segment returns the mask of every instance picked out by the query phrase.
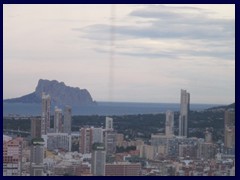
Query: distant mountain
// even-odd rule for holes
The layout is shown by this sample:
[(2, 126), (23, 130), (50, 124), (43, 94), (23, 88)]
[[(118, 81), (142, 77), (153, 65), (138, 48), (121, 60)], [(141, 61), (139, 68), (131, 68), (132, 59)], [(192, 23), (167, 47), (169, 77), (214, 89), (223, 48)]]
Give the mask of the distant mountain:
[(59, 82), (55, 80), (49, 81), (51, 80), (46, 80), (40, 79), (36, 88), (34, 92), (23, 96), (21, 97), (9, 99), (4, 100), (3, 102), (12, 103), (41, 103), (41, 99), (42, 93), (43, 92), (50, 95), (51, 97), (51, 101), (52, 105), (65, 106), (63, 105), (80, 106), (91, 105), (95, 105), (96, 103), (92, 98), (89, 92), (85, 89), (81, 89), (77, 87), (73, 87), (67, 86), (62, 82)]
[(231, 109), (235, 109), (235, 102), (229, 105), (223, 106), (219, 106), (206, 109), (208, 110), (224, 110)]

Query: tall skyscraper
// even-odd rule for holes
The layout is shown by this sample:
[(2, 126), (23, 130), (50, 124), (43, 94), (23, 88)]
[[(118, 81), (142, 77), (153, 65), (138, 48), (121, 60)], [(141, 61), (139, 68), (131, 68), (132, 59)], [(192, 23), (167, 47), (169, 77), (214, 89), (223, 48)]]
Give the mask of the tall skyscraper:
[(235, 146), (235, 111), (233, 111), (227, 110), (226, 112), (225, 110), (224, 123), (224, 146), (227, 148), (234, 148)]
[(102, 143), (94, 143), (92, 147), (92, 163), (91, 167), (92, 173), (94, 176), (104, 176), (105, 174), (105, 170), (106, 156), (106, 152), (104, 146), (104, 144)]
[(62, 110), (56, 107), (55, 106), (54, 121), (54, 132), (57, 133), (61, 133), (63, 132), (63, 128), (62, 115)]
[(31, 138), (41, 138), (41, 119), (39, 118), (32, 118), (31, 121)]
[(113, 130), (113, 119), (109, 117), (106, 117), (105, 125), (105, 129), (108, 130)]
[(174, 135), (174, 112), (170, 111), (167, 111), (166, 114), (165, 129), (165, 134), (166, 136), (170, 136)]
[(105, 147), (107, 155), (111, 155), (115, 153), (116, 151), (117, 142), (116, 137), (117, 139), (117, 133), (115, 131), (109, 130), (107, 131), (106, 129), (104, 132), (104, 139)]
[(235, 126), (235, 111), (226, 110), (224, 114), (224, 126)]
[(182, 90), (181, 88), (181, 93), (180, 108), (179, 125), (179, 136), (183, 136), (187, 137), (188, 135), (188, 117), (190, 102), (190, 92), (189, 94), (186, 90)]
[(70, 106), (65, 106), (64, 111), (64, 133), (72, 134), (71, 133), (71, 120), (72, 116), (71, 118), (72, 114), (72, 110)]
[(46, 95), (43, 91), (42, 96), (42, 114), (41, 119), (42, 117), (41, 122), (41, 135), (45, 135), (49, 132), (50, 126), (50, 114), (51, 100), (50, 95)]
[(106, 117), (105, 126), (105, 130), (103, 134), (104, 134), (104, 142), (106, 150), (107, 155), (110, 155), (115, 153), (116, 151), (116, 138), (117, 134), (118, 133), (114, 132), (113, 125), (113, 119), (109, 117)]
[(30, 175), (33, 176), (43, 176), (44, 164), (43, 166), (44, 148), (44, 141), (41, 137), (41, 119), (33, 118), (31, 121), (31, 145), (30, 164)]
[(31, 148), (30, 165), (30, 175), (33, 176), (43, 176), (44, 174), (44, 166), (43, 162), (44, 156), (44, 140), (41, 138), (36, 138), (31, 140), (32, 145), (31, 143)]
[(91, 128), (81, 128), (80, 130), (79, 145), (79, 153), (85, 154), (87, 153), (91, 153), (93, 141), (93, 129)]

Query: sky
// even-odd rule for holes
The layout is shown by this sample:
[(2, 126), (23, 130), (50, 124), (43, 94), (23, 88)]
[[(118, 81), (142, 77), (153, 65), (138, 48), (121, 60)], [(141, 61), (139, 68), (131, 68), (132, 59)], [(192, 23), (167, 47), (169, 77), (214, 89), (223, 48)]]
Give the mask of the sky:
[(50, 5), (4, 4), (3, 9), (3, 99), (23, 96), (34, 91), (39, 79), (57, 80), (69, 86), (87, 89), (95, 101), (149, 102), (164, 103), (180, 103), (180, 89), (186, 89), (191, 95), (191, 103), (229, 104), (235, 102), (235, 5), (214, 5), (208, 4), (204, 5), (179, 4), (157, 5), (153, 4), (149, 5), (102, 5), (80, 5)]

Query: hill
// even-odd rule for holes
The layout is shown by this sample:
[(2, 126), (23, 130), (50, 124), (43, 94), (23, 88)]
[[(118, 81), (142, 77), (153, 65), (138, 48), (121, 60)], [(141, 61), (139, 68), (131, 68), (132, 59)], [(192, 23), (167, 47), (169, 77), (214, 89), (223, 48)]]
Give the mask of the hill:
[(78, 106), (95, 105), (96, 103), (92, 98), (90, 94), (87, 89), (81, 89), (77, 87), (73, 87), (67, 86), (63, 82), (59, 82), (55, 80), (49, 81), (51, 80), (46, 80), (40, 79), (34, 92), (23, 96), (21, 97), (9, 99), (4, 100), (3, 102), (12, 103), (41, 103), (41, 97), (43, 92), (50, 95), (51, 97), (51, 101), (52, 105), (56, 105), (61, 106), (68, 105), (78, 107)]
[(224, 110), (231, 109), (235, 109), (235, 101), (234, 103), (224, 106), (219, 106), (206, 109), (207, 110), (211, 110), (209, 111), (214, 110)]

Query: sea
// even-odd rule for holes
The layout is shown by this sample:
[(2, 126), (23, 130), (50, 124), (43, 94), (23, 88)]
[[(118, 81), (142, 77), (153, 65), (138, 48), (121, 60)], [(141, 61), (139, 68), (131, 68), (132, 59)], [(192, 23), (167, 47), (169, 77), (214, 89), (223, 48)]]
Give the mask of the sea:
[[(110, 116), (117, 115), (127, 115), (148, 114), (153, 114), (164, 113), (168, 110), (175, 111), (179, 111), (180, 107), (180, 103), (145, 103), (125, 102), (97, 102), (97, 105), (91, 106), (76, 107), (72, 107), (72, 114), (75, 115), (106, 115)], [(23, 103), (3, 103), (3, 116), (15, 115), (22, 116), (40, 116), (41, 114), (41, 104)], [(213, 107), (220, 106), (223, 104), (190, 104), (190, 110), (199, 111), (200, 111)], [(51, 107), (51, 114), (53, 114), (54, 108), (55, 107)], [(64, 107), (59, 107), (62, 108)]]

